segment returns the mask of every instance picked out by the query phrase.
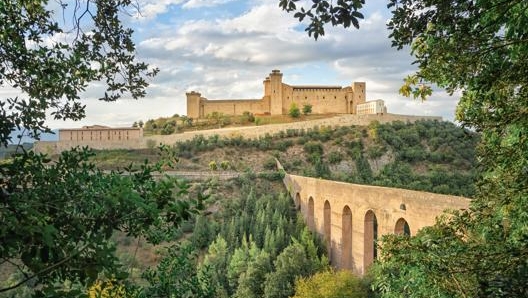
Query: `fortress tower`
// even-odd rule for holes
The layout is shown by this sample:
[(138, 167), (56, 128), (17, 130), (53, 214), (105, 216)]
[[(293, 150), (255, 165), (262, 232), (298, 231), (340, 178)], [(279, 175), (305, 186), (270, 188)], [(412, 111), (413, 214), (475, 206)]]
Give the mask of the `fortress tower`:
[(197, 92), (193, 91), (186, 93), (187, 99), (187, 116), (191, 118), (197, 119), (202, 117), (205, 115), (202, 115), (201, 110), (201, 104), (200, 100), (201, 98), (201, 94)]
[(357, 112), (357, 106), (358, 104), (362, 104), (366, 102), (366, 86), (365, 82), (353, 82), (352, 87), (353, 92), (352, 93), (352, 98), (350, 104), (350, 109), (349, 113), (354, 114), (358, 113)]
[(269, 111), (271, 115), (283, 115), (283, 90), (282, 78), (283, 74), (278, 70), (272, 70), (272, 72), (269, 76), (270, 80), (270, 111)]

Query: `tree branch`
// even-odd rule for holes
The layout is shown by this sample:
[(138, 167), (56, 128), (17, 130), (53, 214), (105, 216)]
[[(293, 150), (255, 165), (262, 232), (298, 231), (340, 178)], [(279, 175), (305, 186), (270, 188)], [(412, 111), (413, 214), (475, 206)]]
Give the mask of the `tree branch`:
[(15, 285), (4, 288), (0, 288), (0, 293), (8, 291), (16, 288), (22, 285), (28, 281), (36, 277), (44, 274), (56, 268), (78, 255), (85, 249), (88, 247), (89, 243), (87, 243), (79, 250), (77, 251), (73, 254), (50, 266), (30, 276), (25, 275), (27, 276), (23, 280), (15, 284)]

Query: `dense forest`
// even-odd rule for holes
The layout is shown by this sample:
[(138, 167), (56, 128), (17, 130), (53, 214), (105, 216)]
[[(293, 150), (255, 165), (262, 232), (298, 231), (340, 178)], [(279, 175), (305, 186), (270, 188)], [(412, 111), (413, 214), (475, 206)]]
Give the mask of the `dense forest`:
[[(114, 236), (113, 241), (120, 261), (130, 274), (127, 280), (119, 282), (110, 276), (101, 276), (98, 282), (90, 286), (88, 293), (89, 297), (268, 297), (290, 297), (296, 294), (296, 280), (301, 293), (307, 286), (302, 282), (316, 274), (334, 275), (327, 258), (324, 246), (317, 236), (310, 232), (297, 212), (292, 200), (282, 190), (281, 181), (272, 176), (263, 179), (251, 174), (247, 174), (220, 184), (215, 179), (191, 184), (191, 194), (210, 193), (206, 201), (210, 208), (184, 222), (180, 229), (173, 231), (171, 239), (165, 245), (145, 248), (160, 256), (155, 266), (145, 267), (145, 261), (137, 253), (138, 248), (145, 244), (143, 240), (125, 236)], [(355, 285), (351, 290), (364, 296), (369, 293), (368, 282), (348, 274), (332, 285)], [(30, 297), (36, 293), (29, 283), (0, 297)], [(15, 273), (6, 280), (9, 284), (22, 277)], [(134, 256), (123, 252), (127, 247), (135, 251)]]
[[(291, 199), (270, 187), (269, 183), (249, 176), (245, 176), (228, 183), (234, 183), (241, 188), (240, 196), (221, 198), (222, 206), (220, 211), (209, 216), (198, 215), (193, 222), (192, 234), (176, 245), (181, 253), (202, 251), (201, 262), (187, 259), (189, 268), (184, 274), (182, 265), (178, 269), (174, 264), (171, 255), (162, 260), (156, 271), (147, 271), (146, 277), (154, 286), (146, 292), (147, 296), (168, 296), (172, 293), (179, 293), (183, 290), (175, 285), (174, 278), (182, 279), (175, 284), (184, 283), (194, 279), (198, 283), (188, 289), (197, 297), (288, 297), (294, 294), (294, 283), (297, 278), (311, 275), (317, 272), (330, 268), (321, 245), (316, 237), (308, 231), (301, 218), (298, 218)], [(169, 274), (171, 278), (164, 287), (159, 286)], [(177, 257), (184, 258), (184, 254)]]

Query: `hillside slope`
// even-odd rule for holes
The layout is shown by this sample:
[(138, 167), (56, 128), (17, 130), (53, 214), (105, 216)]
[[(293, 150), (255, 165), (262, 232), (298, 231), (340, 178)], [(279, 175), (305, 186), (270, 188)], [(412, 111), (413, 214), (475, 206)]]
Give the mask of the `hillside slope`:
[[(205, 138), (199, 135), (190, 141), (175, 144), (173, 148), (180, 159), (175, 170), (188, 171), (220, 171), (224, 170), (259, 173), (274, 170), (274, 158), (278, 158), (288, 172), (296, 174), (355, 183), (395, 187), (471, 197), (474, 193), (474, 183), (476, 174), (475, 148), (479, 138), (478, 134), (463, 129), (449, 122), (427, 121), (418, 121), (414, 123), (406, 123), (397, 121), (389, 124), (372, 123), (368, 126), (326, 127), (316, 127), (312, 129), (289, 130), (257, 139), (245, 139), (239, 136), (234, 138), (226, 139), (215, 136)], [(155, 150), (124, 150), (100, 151), (94, 161), (104, 168), (124, 167), (133, 161), (138, 162), (146, 158), (151, 160), (157, 158)]]

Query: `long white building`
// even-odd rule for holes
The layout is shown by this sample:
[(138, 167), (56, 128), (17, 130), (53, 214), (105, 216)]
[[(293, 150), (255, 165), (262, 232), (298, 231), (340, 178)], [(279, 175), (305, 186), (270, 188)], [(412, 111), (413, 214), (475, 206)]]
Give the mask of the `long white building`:
[(356, 107), (356, 114), (358, 115), (373, 114), (385, 114), (387, 113), (387, 109), (385, 105), (383, 100), (379, 99), (378, 100), (374, 100), (365, 102), (366, 103), (358, 104)]

